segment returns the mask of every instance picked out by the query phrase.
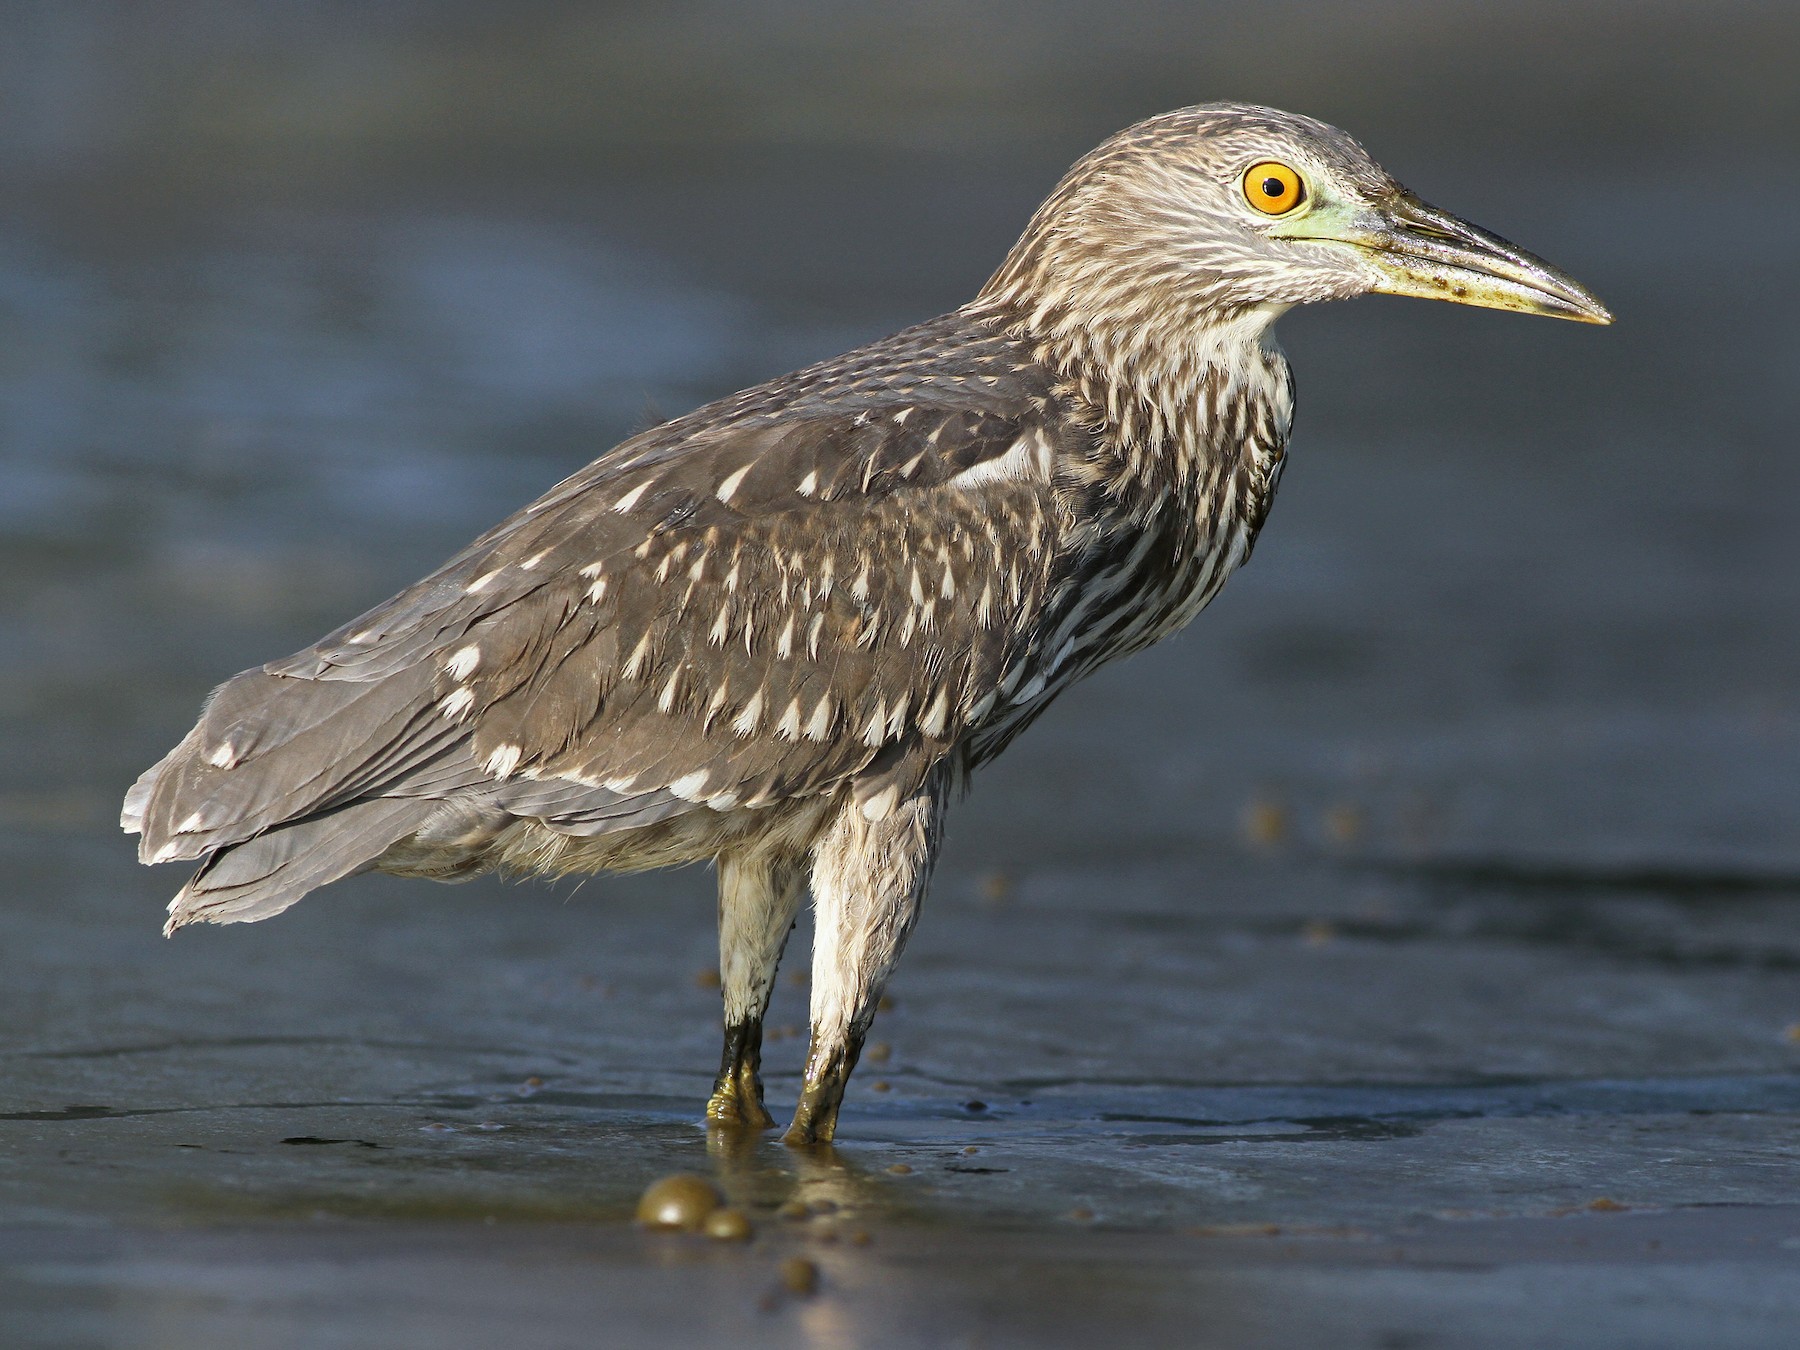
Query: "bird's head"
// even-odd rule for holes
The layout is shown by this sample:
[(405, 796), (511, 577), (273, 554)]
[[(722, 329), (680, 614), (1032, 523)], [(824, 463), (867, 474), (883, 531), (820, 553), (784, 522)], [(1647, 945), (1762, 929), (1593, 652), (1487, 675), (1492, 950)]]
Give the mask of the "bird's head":
[(1604, 324), (1612, 315), (1589, 291), (1540, 259), (1417, 198), (1390, 177), (1345, 133), (1307, 117), (1243, 104), (1209, 104), (1158, 116), (1120, 133), (1077, 163), (1039, 211), (981, 297), (1005, 306), (1041, 336), (1071, 338), (1077, 351), (1092, 341), (1140, 347), (1185, 340), (1243, 315), (1259, 328), (1292, 305), (1377, 292), (1422, 297)]

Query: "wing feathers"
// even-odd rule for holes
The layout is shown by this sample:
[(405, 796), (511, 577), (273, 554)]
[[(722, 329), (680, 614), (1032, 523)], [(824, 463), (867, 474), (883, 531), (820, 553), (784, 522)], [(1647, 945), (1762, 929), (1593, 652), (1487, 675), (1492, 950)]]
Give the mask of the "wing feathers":
[[(1048, 378), (1001, 341), (955, 316), (707, 408), (625, 443), (471, 545), (442, 569), (298, 655), (232, 679), (211, 698), (198, 727), (127, 794), (122, 823), (141, 832), (145, 860), (210, 859), (179, 899), (172, 923), (259, 918), (396, 847), (408, 870), (431, 871), (430, 846), (444, 833), (445, 874), (466, 869), (450, 839), (490, 835), (521, 815), (576, 835), (633, 827), (686, 811), (764, 804), (857, 781), (862, 801), (911, 781), (964, 734), (1023, 652), (1051, 578), (1056, 530)], [(908, 365), (936, 341), (940, 372), (923, 380)]]

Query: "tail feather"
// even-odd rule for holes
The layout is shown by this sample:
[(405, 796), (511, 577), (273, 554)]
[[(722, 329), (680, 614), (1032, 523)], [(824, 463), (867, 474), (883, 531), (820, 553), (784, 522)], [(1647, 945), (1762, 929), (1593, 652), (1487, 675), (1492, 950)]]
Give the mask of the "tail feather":
[(137, 781), (126, 800), (121, 824), (141, 833), (140, 858), (151, 863), (198, 858), (258, 837), (287, 821), (306, 818), (365, 795), (375, 795), (416, 766), (438, 755), (466, 733), (433, 713), (427, 671), (411, 672), (363, 686), (337, 681), (303, 681), (252, 670), (220, 688), (197, 725), (166, 758)]
[(420, 828), (436, 807), (429, 801), (375, 798), (278, 826), (263, 834), (215, 853), (170, 903), (165, 936), (192, 922), (230, 923), (253, 922), (278, 914), (314, 889), (368, 868), (391, 846)]

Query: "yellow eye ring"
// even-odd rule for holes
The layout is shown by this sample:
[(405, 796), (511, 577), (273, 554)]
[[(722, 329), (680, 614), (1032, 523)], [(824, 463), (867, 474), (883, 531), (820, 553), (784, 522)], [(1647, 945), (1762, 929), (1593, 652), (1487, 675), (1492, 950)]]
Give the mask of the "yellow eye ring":
[(1258, 162), (1246, 171), (1242, 184), (1243, 193), (1247, 201), (1261, 213), (1273, 216), (1285, 215), (1300, 205), (1305, 197), (1304, 184), (1298, 172), (1287, 165), (1274, 161)]

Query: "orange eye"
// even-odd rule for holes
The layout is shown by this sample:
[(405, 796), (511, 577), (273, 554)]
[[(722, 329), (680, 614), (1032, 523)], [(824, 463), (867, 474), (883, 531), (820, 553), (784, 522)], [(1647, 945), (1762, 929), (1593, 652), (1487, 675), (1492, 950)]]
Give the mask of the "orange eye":
[(1304, 186), (1299, 174), (1289, 166), (1275, 161), (1265, 161), (1252, 166), (1246, 173), (1243, 180), (1243, 192), (1250, 204), (1261, 212), (1271, 215), (1282, 215), (1294, 209), (1305, 199)]

